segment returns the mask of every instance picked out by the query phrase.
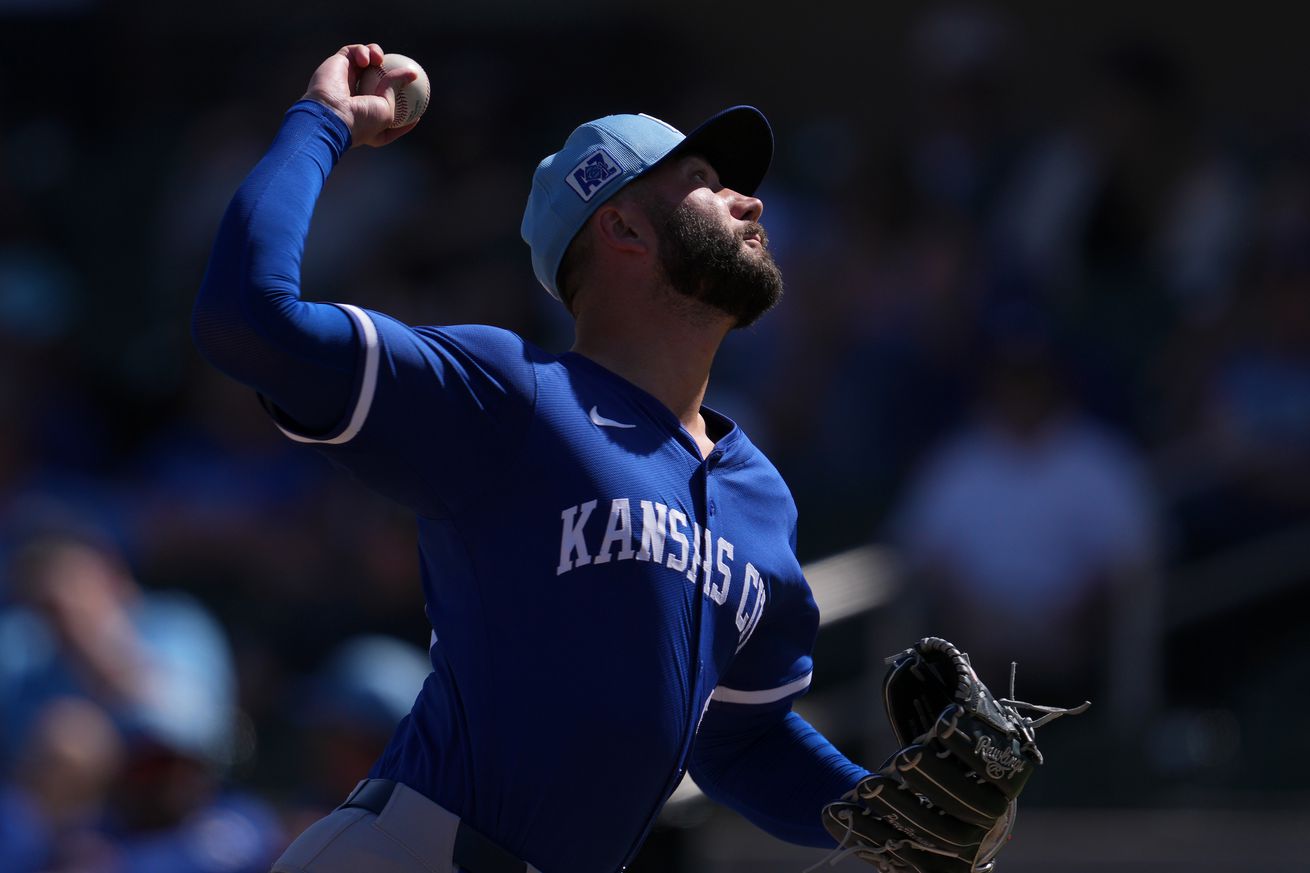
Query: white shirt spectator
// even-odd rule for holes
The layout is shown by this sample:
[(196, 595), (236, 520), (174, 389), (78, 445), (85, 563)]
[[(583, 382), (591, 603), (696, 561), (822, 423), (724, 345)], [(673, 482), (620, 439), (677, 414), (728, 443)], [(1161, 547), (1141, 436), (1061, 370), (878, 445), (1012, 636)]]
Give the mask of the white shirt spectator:
[(1099, 643), (1084, 611), (1105, 583), (1121, 571), (1146, 567), (1154, 556), (1155, 518), (1141, 470), (1130, 449), (1094, 423), (1079, 417), (1062, 417), (1046, 425), (1039, 435), (1022, 440), (999, 427), (983, 425), (970, 429), (940, 450), (911, 485), (905, 510), (900, 517), (900, 532), (911, 563), (946, 596), (930, 598), (935, 620), (959, 618), (977, 638), (963, 642), (997, 667), (1011, 658), (1028, 659), (1028, 670), (1055, 676), (1063, 668), (1086, 662), (1089, 647)]

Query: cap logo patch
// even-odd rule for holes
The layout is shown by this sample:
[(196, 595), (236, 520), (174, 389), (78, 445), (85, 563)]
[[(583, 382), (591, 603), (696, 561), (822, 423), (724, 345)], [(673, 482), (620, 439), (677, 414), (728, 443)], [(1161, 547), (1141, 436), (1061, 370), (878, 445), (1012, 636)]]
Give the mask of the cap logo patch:
[(608, 153), (602, 148), (591, 153), (572, 170), (566, 178), (567, 184), (585, 201), (589, 201), (599, 189), (620, 175), (620, 168)]

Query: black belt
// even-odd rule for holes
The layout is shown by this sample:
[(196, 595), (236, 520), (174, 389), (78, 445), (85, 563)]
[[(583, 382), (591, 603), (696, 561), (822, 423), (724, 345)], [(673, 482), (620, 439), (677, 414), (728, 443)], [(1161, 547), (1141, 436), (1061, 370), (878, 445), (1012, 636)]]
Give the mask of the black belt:
[[(452, 858), (453, 863), (467, 873), (527, 873), (528, 865), (497, 845), (462, 821), (458, 825)], [(380, 815), (395, 790), (397, 783), (387, 779), (368, 779), (361, 783), (340, 808), (361, 808)]]

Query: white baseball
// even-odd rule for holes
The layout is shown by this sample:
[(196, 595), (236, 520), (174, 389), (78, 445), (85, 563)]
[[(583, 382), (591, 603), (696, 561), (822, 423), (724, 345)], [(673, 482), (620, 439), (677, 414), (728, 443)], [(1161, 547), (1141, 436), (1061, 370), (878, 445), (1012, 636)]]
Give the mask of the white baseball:
[(355, 92), (360, 95), (370, 94), (383, 97), (389, 89), (382, 87), (383, 78), (387, 72), (408, 68), (418, 72), (418, 78), (396, 91), (394, 95), (395, 109), (390, 128), (401, 127), (417, 121), (428, 107), (431, 91), (429, 78), (421, 66), (415, 61), (403, 55), (387, 53), (383, 56), (382, 65), (378, 67), (370, 66), (360, 75)]

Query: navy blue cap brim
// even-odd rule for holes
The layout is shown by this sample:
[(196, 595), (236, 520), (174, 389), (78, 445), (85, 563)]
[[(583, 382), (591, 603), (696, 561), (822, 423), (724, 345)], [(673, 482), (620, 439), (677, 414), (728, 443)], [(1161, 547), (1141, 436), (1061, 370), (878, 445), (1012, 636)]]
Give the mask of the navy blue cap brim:
[(771, 163), (774, 150), (774, 139), (771, 127), (764, 115), (754, 107), (740, 104), (721, 111), (698, 126), (680, 143), (656, 163), (655, 167), (685, 154), (700, 154), (714, 167), (721, 185), (747, 195), (753, 195), (764, 178)]

